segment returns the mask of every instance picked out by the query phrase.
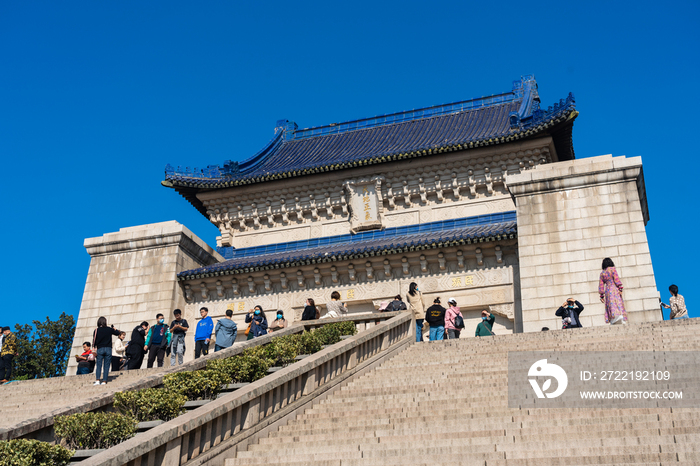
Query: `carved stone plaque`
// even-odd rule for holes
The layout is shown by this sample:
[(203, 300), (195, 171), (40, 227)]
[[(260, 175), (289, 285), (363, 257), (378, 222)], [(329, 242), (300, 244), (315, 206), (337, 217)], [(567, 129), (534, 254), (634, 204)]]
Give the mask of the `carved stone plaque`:
[(369, 179), (363, 179), (345, 182), (344, 184), (348, 197), (348, 203), (350, 207), (352, 232), (354, 233), (365, 230), (380, 228), (382, 227), (383, 210), (383, 204), (381, 188), (381, 184), (384, 179), (382, 176), (376, 176)]

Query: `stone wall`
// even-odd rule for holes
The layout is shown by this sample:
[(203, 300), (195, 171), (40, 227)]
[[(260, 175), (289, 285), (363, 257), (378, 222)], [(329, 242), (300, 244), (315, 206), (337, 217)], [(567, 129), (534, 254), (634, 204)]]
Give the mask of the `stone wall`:
[[(84, 245), (91, 256), (91, 261), (77, 324), (69, 365), (68, 374), (73, 375), (77, 365), (73, 356), (82, 352), (82, 342), (91, 340), (99, 316), (106, 317), (109, 325), (126, 332), (128, 340), (134, 327), (144, 320), (154, 324), (157, 312), (163, 313), (168, 321), (172, 319), (172, 312), (176, 307), (184, 310), (185, 300), (176, 278), (177, 272), (213, 264), (222, 260), (221, 256), (184, 226), (175, 221), (119, 229), (117, 232), (94, 238), (86, 238)], [(193, 330), (189, 334), (188, 349), (193, 349)], [(185, 315), (190, 321), (194, 322), (194, 315)], [(187, 351), (188, 359), (192, 359), (192, 351)]]
[(518, 238), (524, 331), (539, 331), (541, 327), (560, 328), (560, 319), (554, 315), (557, 308), (569, 297), (577, 299), (586, 307), (580, 320), (584, 326), (604, 325), (604, 305), (599, 301), (598, 284), (603, 259), (608, 256), (614, 261), (624, 287), (623, 297), (630, 322), (661, 320), (656, 285), (645, 230), (648, 214), (641, 158), (614, 157), (610, 155), (538, 166), (533, 170), (508, 178), (508, 187), (515, 200), (517, 208)]
[(369, 209), (378, 220), (373, 227), (393, 227), (505, 211), (513, 207), (505, 181), (511, 176), (557, 160), (551, 137), (532, 140), (492, 147), (449, 152), (421, 159), (401, 160), (324, 174), (309, 175), (285, 180), (202, 192), (197, 195), (206, 208), (208, 218), (221, 232), (216, 245), (241, 248), (350, 233), (356, 230), (357, 205), (353, 206), (353, 186), (371, 181), (373, 186)]
[(244, 320), (246, 313), (256, 305), (262, 306), (269, 320), (273, 319), (276, 309), (282, 309), (287, 319), (292, 322), (300, 320), (306, 298), (313, 298), (323, 313), (333, 291), (338, 291), (351, 313), (375, 312), (383, 301), (390, 301), (397, 293), (405, 297), (410, 283), (416, 281), (423, 294), (425, 303), (428, 307), (438, 295), (445, 307), (449, 297), (454, 297), (463, 311), (466, 327), (464, 336), (473, 336), (482, 309), (490, 309), (497, 317), (495, 331), (499, 334), (511, 333), (517, 329), (516, 321), (519, 317), (519, 302), (518, 265), (516, 238), (499, 241), (375, 256), (356, 260), (345, 260), (223, 276), (190, 279), (182, 283), (188, 301), (185, 307), (188, 315), (197, 315), (201, 307), (208, 307), (210, 316), (216, 320), (224, 315), (227, 309), (232, 309), (239, 332), (239, 340), (244, 339), (243, 332), (247, 325)]

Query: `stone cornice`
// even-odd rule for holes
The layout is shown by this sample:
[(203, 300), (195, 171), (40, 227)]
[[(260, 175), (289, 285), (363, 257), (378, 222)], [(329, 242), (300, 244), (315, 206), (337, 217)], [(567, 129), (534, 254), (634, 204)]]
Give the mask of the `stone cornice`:
[(509, 176), (507, 186), (517, 205), (517, 198), (537, 193), (552, 192), (583, 188), (591, 186), (632, 181), (636, 183), (645, 224), (649, 219), (648, 208), (643, 174), (641, 157), (613, 157), (609, 155), (574, 161), (560, 162), (539, 167), (535, 169), (516, 175)]
[(198, 262), (204, 265), (213, 264), (225, 260), (221, 255), (205, 243), (184, 226), (174, 221), (121, 229), (119, 232), (105, 234), (101, 237), (85, 238), (84, 247), (92, 257), (152, 249), (157, 249), (172, 246), (180, 246), (184, 251)]

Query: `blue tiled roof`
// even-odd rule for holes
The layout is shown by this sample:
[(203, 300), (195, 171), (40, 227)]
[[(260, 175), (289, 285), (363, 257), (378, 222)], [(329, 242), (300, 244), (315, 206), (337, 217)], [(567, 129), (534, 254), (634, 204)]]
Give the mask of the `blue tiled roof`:
[(179, 273), (177, 278), (182, 280), (290, 267), (306, 264), (320, 263), (386, 254), (388, 252), (399, 253), (406, 250), (426, 249), (438, 246), (443, 247), (453, 245), (513, 238), (517, 235), (516, 220), (516, 212), (511, 212), (485, 215), (364, 232), (353, 235), (343, 235), (240, 249), (224, 248), (223, 252), (228, 260), (209, 266)]
[[(273, 140), (255, 156), (243, 162), (226, 161), (223, 166), (213, 165), (200, 169), (166, 167), (164, 185), (177, 188), (186, 198), (188, 189), (215, 189), (391, 161), (437, 153), (503, 143), (537, 135), (546, 131), (558, 123), (571, 120), (576, 116), (573, 94), (546, 110), (539, 109), (539, 98), (534, 77), (526, 76), (515, 82), (512, 92), (444, 105), (318, 127), (299, 130), (294, 122), (283, 120), (278, 121)], [(557, 146), (561, 159), (573, 158), (569, 132), (568, 140)], [(189, 199), (196, 205), (197, 199)]]

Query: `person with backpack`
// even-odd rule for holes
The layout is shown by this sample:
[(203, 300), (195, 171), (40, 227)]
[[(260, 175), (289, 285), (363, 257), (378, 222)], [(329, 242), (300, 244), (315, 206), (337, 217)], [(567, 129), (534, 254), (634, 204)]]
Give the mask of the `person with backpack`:
[(385, 312), (396, 312), (404, 310), (408, 310), (406, 305), (402, 300), (401, 295), (397, 295), (393, 298), (395, 299), (389, 303), (384, 311)]
[(430, 327), (430, 341), (438, 341), (444, 339), (446, 309), (441, 306), (440, 298), (434, 298), (433, 305), (428, 308), (426, 312), (425, 319), (428, 323)]
[(460, 309), (457, 305), (455, 298), (449, 298), (448, 301), (449, 306), (446, 311), (445, 320), (445, 328), (447, 332), (448, 339), (459, 339), (461, 331), (464, 327), (464, 321)]
[(486, 310), (483, 310), (481, 314), (481, 321), (477, 326), (475, 334), (476, 337), (485, 336), (493, 336), (494, 334), (492, 330), (495, 321), (495, 317), (490, 313)]

